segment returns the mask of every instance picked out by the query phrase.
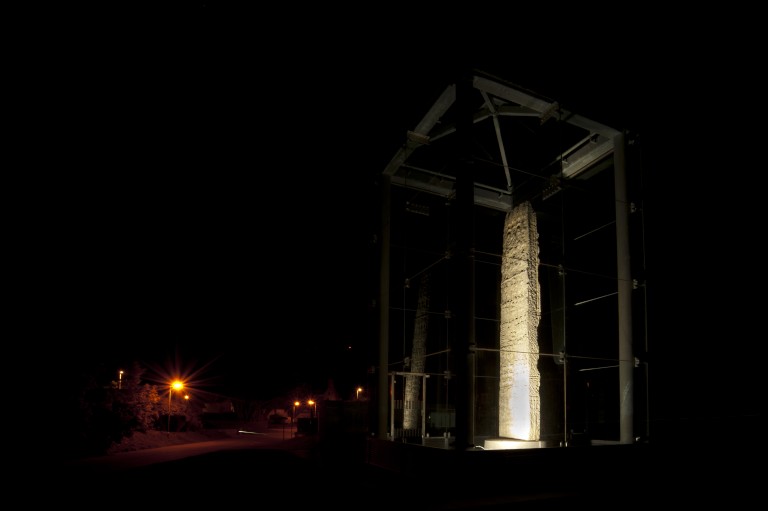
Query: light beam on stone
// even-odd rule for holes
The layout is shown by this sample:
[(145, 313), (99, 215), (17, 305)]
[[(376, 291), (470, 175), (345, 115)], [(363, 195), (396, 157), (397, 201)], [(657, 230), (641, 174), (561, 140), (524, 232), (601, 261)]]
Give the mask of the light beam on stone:
[(501, 275), (500, 347), (499, 436), (529, 441), (540, 440), (540, 374), (537, 366), (539, 353), (537, 330), (540, 316), (540, 295), (538, 273), (538, 236), (535, 212), (529, 202), (523, 202), (509, 212), (505, 218)]

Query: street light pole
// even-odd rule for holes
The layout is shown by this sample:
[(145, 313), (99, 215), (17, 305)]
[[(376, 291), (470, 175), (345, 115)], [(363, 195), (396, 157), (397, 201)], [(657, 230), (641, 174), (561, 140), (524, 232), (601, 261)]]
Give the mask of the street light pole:
[(300, 402), (296, 400), (293, 404), (293, 411), (291, 425), (291, 436), (294, 436), (293, 430), (294, 428), (295, 419), (296, 409), (300, 404)]
[(179, 390), (183, 389), (183, 384), (180, 380), (175, 380), (170, 384), (169, 393), (168, 417), (168, 433), (170, 433), (171, 417), (171, 403), (172, 393), (174, 389)]

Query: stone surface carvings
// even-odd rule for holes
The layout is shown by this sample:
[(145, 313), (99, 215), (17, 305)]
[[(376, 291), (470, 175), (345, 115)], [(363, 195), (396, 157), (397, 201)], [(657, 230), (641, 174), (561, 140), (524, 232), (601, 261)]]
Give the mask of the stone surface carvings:
[[(410, 372), (422, 374), (425, 370), (426, 350), (426, 342), (428, 334), (429, 309), (430, 299), (429, 273), (423, 273), (419, 281), (418, 301), (415, 321), (414, 325), (413, 346), (410, 361)], [(420, 426), (422, 398), (422, 376), (405, 376), (405, 404), (403, 428), (407, 430), (416, 430)]]
[(538, 236), (535, 212), (529, 202), (523, 202), (508, 213), (505, 220), (501, 274), (500, 349), (499, 437), (534, 441), (540, 438), (540, 376), (537, 363), (539, 351), (537, 332), (540, 315), (540, 298), (538, 272), (539, 261)]

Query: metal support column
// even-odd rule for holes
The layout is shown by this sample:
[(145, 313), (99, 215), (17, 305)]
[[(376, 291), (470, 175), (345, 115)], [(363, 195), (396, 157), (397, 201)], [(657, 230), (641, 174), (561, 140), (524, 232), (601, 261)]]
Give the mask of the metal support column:
[(456, 284), (454, 302), (456, 309), (456, 330), (452, 349), (453, 361), (457, 378), (456, 417), (456, 449), (461, 450), (474, 447), (475, 370), (474, 285), (474, 177), (472, 155), (473, 108), (471, 103), (473, 86), (471, 68), (465, 66), (460, 68), (457, 77), (456, 93), (458, 152), (456, 156), (456, 215), (457, 219), (456, 236)]
[(389, 299), (390, 261), (390, 250), (391, 180), (388, 175), (381, 175), (381, 182), (380, 266), (379, 297), (379, 322), (377, 392), (377, 439), (387, 439), (387, 424), (389, 396), (388, 374), (389, 330), (389, 311), (390, 303)]
[(618, 316), (619, 368), (620, 400), (620, 443), (624, 444), (633, 443), (633, 430), (634, 412), (633, 395), (634, 391), (633, 384), (634, 358), (632, 332), (632, 313), (631, 294), (633, 289), (630, 263), (629, 218), (630, 206), (627, 196), (627, 184), (625, 146), (624, 133), (614, 136), (614, 157), (616, 224), (617, 244)]

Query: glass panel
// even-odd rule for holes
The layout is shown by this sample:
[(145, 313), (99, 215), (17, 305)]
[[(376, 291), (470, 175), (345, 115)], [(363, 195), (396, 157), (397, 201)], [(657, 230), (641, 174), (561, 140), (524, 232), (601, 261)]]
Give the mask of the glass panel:
[[(483, 449), (514, 448), (538, 448), (619, 442), (621, 434), (621, 390), (630, 378), (636, 394), (633, 430), (647, 435), (647, 369), (633, 359), (622, 363), (631, 370), (622, 376), (620, 369), (616, 231), (613, 171), (609, 168), (574, 185), (564, 186), (554, 197), (533, 199), (535, 255), (538, 288), (520, 288), (538, 302), (523, 304), (525, 315), (536, 309), (539, 318), (521, 327), (534, 329), (530, 351), (515, 353), (501, 350), (503, 294), (504, 237), (507, 213), (476, 206), (473, 215), (471, 330), (468, 342), (474, 349), (474, 371), (467, 387), (451, 371), (464, 370), (466, 353), (455, 353), (458, 333), (456, 311), (458, 293), (455, 250), (456, 218), (451, 199), (397, 187), (392, 188), (389, 317), (389, 367), (390, 403), (388, 437), (401, 441), (449, 448), (457, 425), (457, 397), (470, 388), (473, 443)], [(635, 345), (642, 336), (643, 301), (633, 303)]]

